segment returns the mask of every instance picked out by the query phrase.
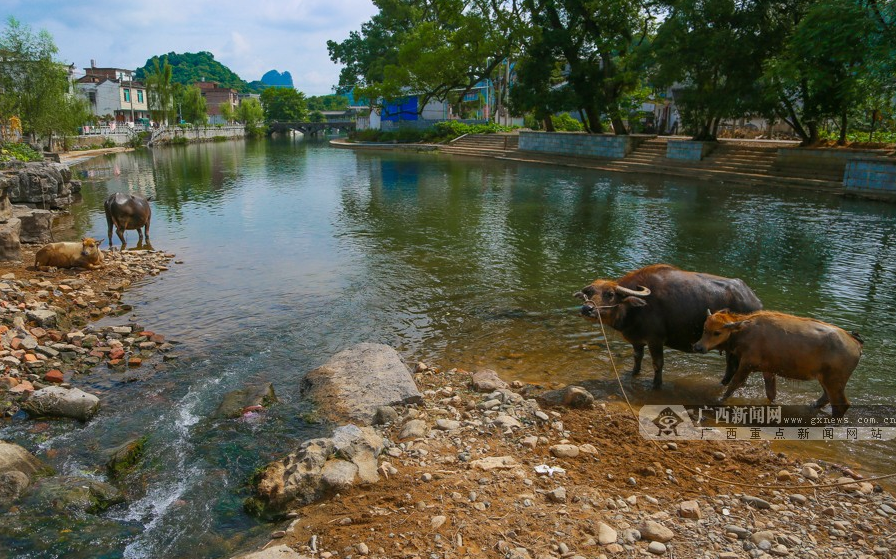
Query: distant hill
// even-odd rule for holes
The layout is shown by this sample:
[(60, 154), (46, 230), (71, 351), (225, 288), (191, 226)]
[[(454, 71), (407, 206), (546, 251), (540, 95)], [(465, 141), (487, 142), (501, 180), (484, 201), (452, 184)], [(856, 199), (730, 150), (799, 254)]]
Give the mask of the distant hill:
[(293, 79), (289, 71), (285, 71), (281, 73), (276, 70), (270, 70), (262, 76), (260, 81), (265, 85), (269, 86), (290, 87), (294, 87)]
[(197, 53), (188, 53), (178, 54), (173, 52), (148, 59), (144, 66), (136, 70), (135, 78), (142, 81), (147, 74), (153, 71), (155, 58), (159, 60), (160, 65), (165, 58), (172, 67), (172, 82), (191, 85), (199, 81), (215, 82), (224, 87), (230, 87), (242, 93), (254, 91), (249, 84), (228, 68), (214, 59), (214, 55), (209, 52), (201, 51)]

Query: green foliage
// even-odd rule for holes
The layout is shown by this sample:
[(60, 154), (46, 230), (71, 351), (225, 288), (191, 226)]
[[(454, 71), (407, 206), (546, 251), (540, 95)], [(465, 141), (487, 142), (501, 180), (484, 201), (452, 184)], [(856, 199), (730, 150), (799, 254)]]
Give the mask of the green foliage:
[(147, 140), (150, 134), (148, 131), (142, 131), (136, 134), (135, 134), (128, 139), (126, 145), (131, 148), (137, 148), (144, 147)]
[(421, 107), (433, 99), (458, 103), (463, 94), (483, 79), (492, 77), (504, 60), (513, 55), (521, 40), (522, 18), (515, 3), (505, 2), (464, 2), (460, 0), (413, 0), (398, 2), (378, 0), (379, 12), (342, 42), (328, 41), (328, 50), (332, 61), (344, 65), (340, 74), (339, 91), (345, 92), (354, 89), (355, 98), (394, 99), (406, 95), (408, 89), (421, 96)]
[(161, 61), (171, 66), (172, 70), (171, 81), (186, 86), (190, 86), (200, 81), (217, 82), (221, 87), (232, 88), (240, 92), (250, 92), (248, 84), (227, 67), (215, 60), (213, 53), (202, 51), (197, 53), (187, 53), (179, 54), (171, 51), (167, 54), (154, 56), (148, 60), (144, 66), (137, 69), (135, 76), (137, 80), (143, 80), (147, 76), (154, 74), (156, 66)]
[(0, 162), (5, 162), (14, 159), (25, 162), (43, 161), (44, 157), (42, 153), (35, 150), (25, 143), (4, 143), (0, 145)]
[(468, 134), (486, 134), (511, 131), (511, 128), (492, 123), (472, 125), (453, 120), (439, 122), (424, 131), (414, 128), (402, 128), (392, 131), (383, 131), (372, 129), (367, 129), (350, 133), (349, 140), (357, 142), (406, 143), (426, 142), (431, 143), (446, 142), (458, 137)]
[(181, 101), (181, 113), (183, 120), (193, 123), (195, 125), (205, 125), (208, 121), (206, 102), (198, 86), (192, 85), (185, 88)]
[(171, 145), (185, 145), (189, 142), (188, 141), (185, 136), (177, 136), (173, 138), (168, 142)]
[(584, 130), (584, 127), (581, 121), (575, 119), (568, 113), (564, 113), (552, 117), (553, 124), (556, 131), (560, 131), (579, 132)]
[(212, 137), (212, 141), (215, 142), (223, 142), (228, 140), (230, 139), (226, 136), (220, 135), (216, 135)]
[(173, 111), (175, 91), (172, 80), (173, 68), (168, 64), (167, 59), (161, 59), (155, 57), (151, 60), (153, 68), (148, 72), (144, 72), (144, 81), (147, 87), (148, 104), (154, 121), (163, 123), (172, 122), (176, 119)]
[(109, 138), (105, 138), (101, 144), (102, 149), (103, 148), (112, 148), (117, 146), (117, 145), (113, 139)]
[(4, 122), (14, 116), (20, 119), (23, 133), (34, 139), (38, 136), (50, 137), (54, 134), (71, 134), (88, 119), (89, 113), (86, 102), (70, 92), (72, 85), (69, 80), (66, 66), (56, 59), (57, 49), (52, 37), (45, 29), (35, 34), (30, 27), (10, 17), (0, 36), (0, 92), (0, 119)]
[(264, 113), (263, 108), (258, 100), (253, 98), (249, 98), (242, 101), (237, 108), (237, 119), (244, 124), (247, 132), (250, 136), (257, 137), (261, 136), (265, 133), (264, 122)]
[(307, 109), (304, 94), (292, 88), (276, 88), (272, 87), (264, 90), (261, 94), (261, 102), (264, 112), (265, 119), (268, 121), (281, 121), (285, 122), (306, 120), (307, 114)]
[(349, 101), (345, 96), (332, 94), (334, 95), (312, 96), (307, 98), (307, 107), (309, 111), (335, 111), (348, 109), (349, 105)]
[(310, 114), (309, 119), (310, 122), (325, 122), (326, 118), (324, 114), (319, 110), (315, 110)]

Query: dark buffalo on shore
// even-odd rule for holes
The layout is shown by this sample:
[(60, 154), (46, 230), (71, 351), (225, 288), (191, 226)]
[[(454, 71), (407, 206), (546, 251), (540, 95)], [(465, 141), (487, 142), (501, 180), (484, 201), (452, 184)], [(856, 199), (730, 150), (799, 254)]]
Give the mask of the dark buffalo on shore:
[[(730, 309), (739, 312), (753, 312), (762, 308), (762, 303), (748, 286), (741, 280), (682, 270), (670, 265), (656, 264), (633, 271), (618, 279), (599, 279), (573, 295), (585, 301), (580, 312), (588, 318), (601, 321), (619, 332), (632, 345), (634, 352), (633, 376), (640, 373), (645, 345), (649, 350), (654, 369), (654, 389), (662, 386), (663, 346), (686, 352), (694, 352), (693, 345), (701, 337), (707, 309), (713, 310)], [(723, 385), (729, 381), (737, 366), (736, 359), (730, 353), (727, 357), (727, 370)]]
[(752, 372), (762, 372), (768, 399), (773, 402), (776, 396), (776, 376), (798, 380), (817, 380), (823, 388), (823, 394), (814, 404), (820, 408), (831, 402), (833, 417), (842, 417), (850, 406), (844, 389), (861, 356), (863, 343), (858, 335), (821, 321), (766, 310), (745, 315), (722, 311), (709, 315), (705, 320), (703, 336), (694, 346), (694, 350), (703, 353), (716, 349), (724, 350), (738, 358), (739, 366), (722, 399), (726, 399), (742, 386)]
[(151, 208), (147, 200), (141, 196), (121, 193), (114, 193), (105, 200), (104, 207), (108, 228), (109, 247), (112, 248), (112, 232), (114, 227), (124, 249), (127, 245), (124, 233), (128, 230), (136, 230), (138, 234), (138, 246), (144, 242), (144, 236), (147, 243), (149, 242), (149, 233), (151, 217)]

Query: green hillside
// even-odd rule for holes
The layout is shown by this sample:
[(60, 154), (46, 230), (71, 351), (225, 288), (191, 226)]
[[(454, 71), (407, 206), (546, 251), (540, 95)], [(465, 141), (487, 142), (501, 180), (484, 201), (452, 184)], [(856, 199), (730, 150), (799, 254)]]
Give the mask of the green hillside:
[(197, 53), (186, 53), (180, 54), (172, 52), (150, 58), (143, 67), (137, 69), (135, 76), (138, 80), (143, 80), (147, 73), (151, 73), (156, 59), (161, 63), (166, 59), (172, 67), (172, 81), (186, 85), (191, 85), (199, 81), (215, 82), (224, 87), (229, 87), (241, 92), (251, 92), (249, 84), (228, 68), (214, 59), (214, 55), (209, 52), (202, 51)]

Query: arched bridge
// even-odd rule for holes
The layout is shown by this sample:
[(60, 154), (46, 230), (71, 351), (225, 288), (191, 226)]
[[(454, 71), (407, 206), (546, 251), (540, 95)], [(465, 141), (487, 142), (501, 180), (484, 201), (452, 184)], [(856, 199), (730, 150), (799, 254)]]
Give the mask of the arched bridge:
[(355, 129), (355, 121), (327, 121), (323, 122), (274, 122), (269, 125), (272, 132), (284, 132), (292, 130), (300, 131), (305, 135), (316, 135), (321, 132), (328, 130), (349, 131)]

